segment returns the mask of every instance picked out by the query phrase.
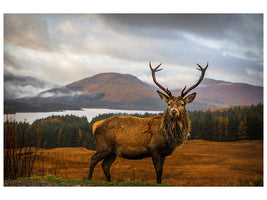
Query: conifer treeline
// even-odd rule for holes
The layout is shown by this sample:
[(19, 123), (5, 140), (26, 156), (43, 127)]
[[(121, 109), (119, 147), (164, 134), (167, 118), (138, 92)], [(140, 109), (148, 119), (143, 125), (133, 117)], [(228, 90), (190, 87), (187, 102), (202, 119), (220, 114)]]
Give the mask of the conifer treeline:
[[(258, 105), (245, 108), (232, 108), (226, 111), (207, 112), (197, 111), (188, 112), (188, 115), (192, 123), (191, 135), (189, 139), (203, 139), (215, 141), (231, 141), (249, 139), (263, 139), (263, 104)], [(17, 123), (18, 141), (20, 145), (23, 131), (26, 127), (26, 133), (30, 135), (33, 131), (36, 133), (41, 133), (40, 146), (42, 148), (71, 147), (85, 147), (89, 149), (95, 149), (95, 143), (92, 131), (92, 126), (94, 122), (111, 117), (115, 115), (120, 116), (128, 116), (128, 114), (118, 113), (120, 114), (105, 114), (99, 115), (92, 119), (90, 123), (88, 122), (86, 117), (77, 117), (72, 115), (62, 116), (54, 116), (43, 119), (37, 120), (31, 125), (26, 123)], [(145, 113), (144, 115), (137, 114), (131, 115), (138, 117), (148, 117), (154, 114)], [(33, 140), (33, 145), (35, 145), (35, 141), (37, 141), (37, 134), (35, 134)], [(6, 124), (4, 127), (6, 132)]]
[[(26, 134), (30, 134), (32, 131), (36, 133), (41, 132), (40, 133), (40, 148), (46, 148), (51, 149), (49, 148), (64, 147), (80, 147), (82, 146), (91, 149), (95, 149), (95, 145), (94, 138), (90, 130), (89, 124), (86, 117), (78, 117), (71, 115), (65, 116), (54, 116), (43, 119), (39, 119), (33, 122), (33, 124), (31, 125), (27, 123), (19, 123), (17, 125), (18, 139), (18, 143), (21, 143), (23, 128), (26, 124)], [(37, 141), (36, 134), (35, 134), (33, 138), (33, 146), (35, 146)], [(6, 132), (6, 124), (4, 127)]]
[(190, 139), (203, 139), (215, 141), (231, 141), (249, 139), (247, 140), (259, 139), (263, 139), (263, 104), (258, 104), (260, 105), (241, 108), (239, 107), (235, 107), (225, 111), (221, 111), (209, 112), (211, 111), (203, 112), (197, 111), (189, 112), (188, 114), (192, 124), (191, 133)]

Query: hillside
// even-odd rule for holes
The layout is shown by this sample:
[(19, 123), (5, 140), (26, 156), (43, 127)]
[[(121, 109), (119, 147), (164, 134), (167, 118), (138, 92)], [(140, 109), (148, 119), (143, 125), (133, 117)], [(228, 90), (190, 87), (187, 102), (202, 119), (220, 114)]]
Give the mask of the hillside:
[[(195, 89), (196, 94), (197, 92), (197, 97), (196, 101), (192, 104), (193, 110), (198, 110), (193, 108), (199, 106), (195, 104), (202, 104), (202, 110), (206, 110), (219, 108), (223, 108), (237, 106), (247, 106), (253, 104), (255, 105), (259, 103), (263, 103), (263, 87), (255, 86), (243, 83), (234, 83), (216, 80), (205, 78), (199, 87)], [(178, 95), (181, 90), (174, 90)]]
[[(30, 111), (36, 112), (45, 111), (52, 111), (66, 109), (79, 109), (83, 107), (92, 108), (109, 108), (116, 109), (139, 110), (163, 110), (167, 107), (160, 99), (157, 94), (154, 87), (148, 84), (143, 82), (133, 75), (116, 73), (102, 73), (66, 85), (62, 87), (55, 88), (40, 93), (38, 96), (5, 101), (5, 113), (21, 112)], [(263, 103), (263, 87), (248, 85), (250, 84), (225, 82), (211, 79), (204, 79), (203, 83), (193, 91), (197, 92), (197, 96), (194, 102), (188, 105), (188, 110), (204, 110), (227, 107), (240, 106)], [(173, 90), (173, 94), (180, 94), (181, 89)]]
[(263, 103), (263, 87), (260, 87), (242, 83), (233, 83), (221, 81), (217, 81), (210, 79), (205, 79), (202, 84), (203, 86), (196, 89), (196, 91), (199, 95), (198, 101), (203, 102), (209, 102), (217, 107), (229, 107), (241, 105), (249, 105), (254, 104)]
[(115, 102), (124, 102), (126, 103), (140, 100), (146, 98), (157, 98), (157, 95), (151, 86), (141, 81), (136, 77), (129, 74), (109, 73), (103, 73), (78, 81), (77, 81), (66, 86), (68, 88), (72, 88), (77, 87), (81, 89), (79, 91), (86, 95), (92, 95), (96, 93), (103, 93), (105, 94), (101, 100), (106, 101), (111, 100)]

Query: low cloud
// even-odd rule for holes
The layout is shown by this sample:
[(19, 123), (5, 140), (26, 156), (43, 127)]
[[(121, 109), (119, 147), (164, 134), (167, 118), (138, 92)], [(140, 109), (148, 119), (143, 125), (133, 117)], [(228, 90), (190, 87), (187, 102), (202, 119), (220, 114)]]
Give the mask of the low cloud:
[(35, 96), (39, 94), (40, 92), (59, 86), (57, 85), (52, 83), (46, 82), (30, 77), (15, 76), (11, 74), (7, 73), (5, 73), (4, 78), (4, 95), (5, 99), (11, 99), (27, 97), (31, 96)]
[(4, 89), (4, 95), (5, 99), (11, 99), (27, 97), (31, 97), (36, 95), (44, 89), (45, 88), (41, 88), (35, 87), (31, 85), (24, 85), (26, 86), (17, 85), (6, 83)]
[(47, 91), (41, 92), (43, 93), (38, 94), (38, 97), (44, 97), (42, 98), (53, 97), (63, 97), (67, 96), (68, 97), (80, 95), (83, 95), (83, 92), (79, 91), (72, 90), (71, 88), (63, 87), (59, 88), (55, 88)]

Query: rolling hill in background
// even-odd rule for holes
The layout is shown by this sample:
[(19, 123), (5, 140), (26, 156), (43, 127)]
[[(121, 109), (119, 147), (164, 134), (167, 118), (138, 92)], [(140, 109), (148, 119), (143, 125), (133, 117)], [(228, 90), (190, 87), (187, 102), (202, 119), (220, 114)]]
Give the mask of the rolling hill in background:
[[(34, 97), (30, 97), (10, 100), (5, 100), (4, 105), (5, 109), (5, 113), (24, 112), (31, 112), (52, 111), (68, 109), (79, 109), (84, 107), (89, 108), (105, 108), (135, 110), (164, 110), (166, 106), (157, 95), (155, 87), (143, 82), (136, 77), (130, 74), (108, 73), (103, 73), (77, 81), (64, 86), (47, 90)], [(250, 84), (238, 83), (233, 83), (209, 79), (205, 79), (200, 86), (194, 90), (197, 94), (195, 101), (187, 106), (188, 109), (193, 110), (205, 110), (219, 108), (254, 104), (263, 103), (263, 87), (248, 85)], [(180, 94), (181, 89), (173, 90), (173, 94)]]
[[(201, 108), (205, 110), (210, 109), (221, 108), (237, 106), (243, 106), (247, 105), (263, 103), (263, 87), (255, 86), (243, 83), (234, 83), (209, 79), (205, 78), (200, 86), (195, 89), (195, 91), (197, 94), (197, 98), (196, 100), (197, 104), (203, 104), (207, 106)], [(196, 108), (193, 110), (197, 110), (197, 106)]]

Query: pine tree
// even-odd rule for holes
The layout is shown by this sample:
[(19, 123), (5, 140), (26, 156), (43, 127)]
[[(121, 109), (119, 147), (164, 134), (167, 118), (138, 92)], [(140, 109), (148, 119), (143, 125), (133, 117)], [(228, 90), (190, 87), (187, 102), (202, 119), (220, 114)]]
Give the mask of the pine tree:
[(229, 119), (227, 116), (224, 121), (224, 137), (225, 139), (223, 140), (227, 140), (228, 139), (229, 127)]
[(219, 116), (218, 123), (217, 131), (218, 135), (218, 140), (221, 141), (223, 140), (224, 132), (224, 120), (222, 116), (220, 118)]
[(238, 140), (246, 139), (247, 137), (247, 132), (248, 128), (247, 123), (247, 117), (245, 116), (241, 121), (238, 128), (237, 137)]

